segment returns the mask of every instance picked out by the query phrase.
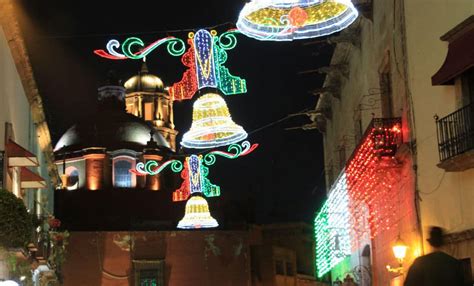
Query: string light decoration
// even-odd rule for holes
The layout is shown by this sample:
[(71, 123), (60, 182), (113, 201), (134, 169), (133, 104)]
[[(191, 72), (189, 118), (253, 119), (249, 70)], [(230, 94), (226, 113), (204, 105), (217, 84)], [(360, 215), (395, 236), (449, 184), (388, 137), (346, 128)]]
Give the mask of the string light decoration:
[(182, 56), (181, 61), (187, 69), (183, 74), (182, 79), (167, 89), (172, 99), (178, 101), (190, 99), (195, 95), (198, 90), (207, 87), (219, 89), (225, 95), (232, 95), (246, 93), (247, 91), (245, 79), (231, 75), (228, 69), (224, 66), (228, 57), (227, 51), (236, 47), (237, 39), (235, 35), (239, 33), (237, 29), (232, 29), (220, 35), (214, 30), (209, 31), (201, 29), (194, 33), (189, 33), (187, 42), (190, 48), (186, 51), (185, 42), (179, 38), (171, 37), (160, 39), (146, 46), (142, 40), (135, 37), (127, 38), (122, 44), (117, 40), (114, 39), (109, 41), (106, 46), (106, 50), (99, 49), (94, 51), (95, 54), (101, 57), (114, 60), (122, 60), (131, 59), (136, 60), (145, 58), (149, 54), (160, 46), (166, 45), (168, 53), (174, 56)]
[(198, 195), (194, 195), (187, 201), (185, 209), (185, 214), (183, 218), (178, 222), (177, 228), (184, 229), (214, 228), (218, 226), (218, 222), (212, 217), (210, 213), (208, 204), (206, 200), (202, 197)]
[(205, 30), (199, 30), (194, 36), (195, 60), (196, 71), (198, 84), (198, 88), (201, 89), (205, 87), (211, 87), (215, 88), (218, 86), (215, 66), (214, 51), (214, 42), (213, 37), (209, 31)]
[(168, 89), (171, 99), (178, 101), (190, 99), (194, 96), (198, 89), (196, 68), (195, 65), (195, 60), (194, 43), (193, 39), (190, 34), (188, 41), (190, 47), (182, 57), (181, 62), (188, 68), (183, 74), (181, 81), (174, 84)]
[(346, 256), (351, 254), (351, 248), (350, 229), (349, 224), (350, 220), (349, 209), (349, 197), (347, 192), (346, 175), (342, 173), (330, 191), (328, 199), (325, 203), (315, 219), (316, 256), (316, 263), (319, 278), (344, 259)]
[(197, 155), (193, 154), (185, 158), (184, 164), (180, 161), (175, 159), (169, 160), (160, 165), (157, 161), (151, 160), (145, 163), (141, 162), (137, 163), (135, 168), (129, 171), (139, 176), (156, 175), (163, 171), (165, 168), (170, 167), (172, 171), (176, 173), (181, 172), (182, 184), (172, 195), (172, 200), (175, 202), (188, 200), (186, 205), (184, 218), (180, 221), (177, 227), (184, 229), (207, 228), (219, 226), (217, 221), (210, 216), (209, 209), (207, 202), (202, 196), (209, 197), (215, 197), (220, 196), (220, 187), (211, 183), (207, 177), (210, 169), (206, 166), (211, 166), (215, 164), (217, 157), (223, 157), (227, 159), (235, 159), (247, 155), (255, 150), (259, 144), (250, 144), (247, 140), (240, 145), (236, 144), (229, 145), (226, 151), (214, 150), (204, 155)]
[(182, 138), (181, 145), (186, 148), (205, 149), (229, 145), (243, 140), (247, 138), (247, 133), (242, 127), (234, 123), (231, 117), (225, 101), (221, 96), (215, 93), (207, 93), (196, 100), (193, 106), (193, 121), (190, 130), (185, 133)]
[(173, 201), (183, 201), (188, 199), (189, 195), (196, 193), (203, 193), (207, 197), (215, 197), (220, 196), (220, 187), (211, 183), (207, 177), (209, 173), (209, 169), (202, 163), (202, 155), (191, 155), (190, 157), (186, 157), (185, 162), (185, 167), (181, 174), (181, 178), (184, 180), (180, 188), (176, 190), (173, 194)]
[(236, 25), (240, 32), (248, 36), (258, 40), (279, 41), (290, 41), (300, 39), (319, 37), (331, 34), (346, 28), (358, 17), (358, 12), (350, 0), (253, 0), (247, 3), (241, 11)]
[(240, 33), (236, 30), (232, 29), (218, 36), (216, 31), (212, 30), (211, 32), (201, 29), (195, 33), (189, 33), (188, 38), (188, 44), (191, 46), (182, 58), (182, 63), (188, 68), (183, 75), (182, 80), (169, 88), (169, 92), (173, 100), (180, 100), (191, 99), (198, 89), (209, 87), (218, 89), (225, 95), (231, 95), (247, 93), (246, 81), (236, 76), (231, 75), (228, 69), (224, 65), (227, 60), (228, 56), (226, 51), (235, 48), (237, 41), (235, 34)]
[(169, 160), (160, 165), (157, 161), (151, 160), (145, 163), (141, 162), (137, 163), (135, 168), (129, 171), (139, 176), (156, 175), (163, 171), (165, 168), (170, 167), (173, 172), (177, 173), (181, 172), (181, 177), (183, 181), (180, 187), (173, 193), (172, 197), (173, 201), (186, 201), (190, 195), (197, 193), (202, 193), (207, 197), (215, 197), (220, 196), (220, 187), (211, 183), (207, 177), (209, 173), (209, 166), (214, 165), (218, 156), (228, 159), (234, 159), (248, 155), (258, 147), (258, 144), (251, 144), (247, 141), (243, 141), (241, 145), (235, 144), (228, 145), (227, 151), (214, 150), (209, 152), (204, 155), (190, 155), (184, 159), (184, 164), (180, 161), (175, 159)]
[(401, 119), (373, 119), (362, 139), (361, 144), (356, 148), (341, 174), (335, 182), (329, 193), (327, 200), (315, 218), (316, 259), (318, 278), (328, 272), (348, 255), (359, 247), (357, 239), (349, 238), (359, 238), (365, 235), (374, 238), (382, 231), (390, 229), (397, 221), (396, 213), (397, 197), (393, 186), (397, 180), (397, 168), (391, 168), (397, 164), (393, 158), (402, 141)]
[[(134, 37), (130, 37), (125, 40), (121, 46), (120, 41), (113, 39), (108, 42), (106, 46), (107, 51), (101, 49), (93, 51), (95, 54), (101, 57), (114, 60), (139, 59), (143, 59), (150, 53), (157, 48), (165, 44), (167, 45), (167, 50), (171, 55), (176, 56), (181, 56), (185, 51), (185, 43), (181, 39), (173, 37), (167, 37), (156, 41), (145, 47), (144, 43), (141, 39)], [(117, 51), (118, 48), (120, 48), (121, 52)], [(137, 51), (133, 51), (134, 48)]]

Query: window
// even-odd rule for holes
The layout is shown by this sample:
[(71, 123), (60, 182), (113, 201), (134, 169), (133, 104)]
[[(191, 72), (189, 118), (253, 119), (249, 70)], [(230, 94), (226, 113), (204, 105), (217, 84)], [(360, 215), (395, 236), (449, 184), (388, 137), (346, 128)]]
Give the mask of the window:
[(135, 286), (164, 286), (164, 271), (163, 273), (164, 265), (164, 260), (133, 260), (134, 269), (135, 273)]
[(346, 156), (345, 147), (344, 145), (340, 145), (338, 150), (339, 160), (339, 168), (341, 172), (344, 169), (346, 161)]
[(279, 260), (276, 260), (275, 263), (275, 273), (278, 275), (285, 275), (284, 270), (284, 266), (283, 261)]
[(158, 284), (157, 278), (158, 276), (157, 270), (141, 270), (139, 273), (140, 277), (139, 278), (139, 285), (142, 286), (157, 286)]
[(70, 167), (67, 167), (65, 173), (67, 177), (67, 183), (66, 188), (69, 190), (74, 190), (78, 189), (79, 185), (79, 172), (77, 168), (72, 166), (68, 166)]
[(474, 104), (474, 67), (463, 74), (461, 78), (462, 88), (462, 102), (463, 106), (465, 106), (469, 104)]
[(136, 111), (135, 105), (133, 103), (129, 104), (127, 102), (126, 108), (126, 112), (131, 114), (135, 114), (133, 115), (137, 116)]
[(360, 117), (354, 121), (354, 128), (355, 138), (355, 142), (360, 142), (361, 138), (362, 140), (363, 130), (362, 124), (362, 120)]
[(464, 278), (464, 284), (467, 285), (472, 285), (472, 276), (471, 259), (469, 258), (460, 259), (460, 260)]
[(3, 185), (4, 177), (4, 156), (5, 152), (4, 151), (0, 151), (0, 188), (4, 188), (4, 183)]
[(327, 185), (330, 186), (331, 186), (334, 181), (334, 179), (333, 166), (331, 162), (330, 164), (325, 167), (325, 170), (327, 178)]
[(390, 53), (387, 51), (385, 54), (383, 61), (379, 70), (379, 76), (380, 92), (382, 108), (382, 117), (389, 118), (393, 117), (393, 110), (392, 87), (391, 76), (390, 57)]
[(135, 167), (135, 163), (133, 159), (129, 158), (114, 159), (113, 171), (114, 177), (113, 175), (114, 186), (121, 188), (130, 188), (135, 187), (135, 176), (129, 171)]
[(286, 262), (286, 275), (289, 276), (294, 276), (294, 268), (292, 263), (290, 262)]
[(153, 103), (145, 103), (144, 107), (145, 109), (145, 118), (143, 118), (147, 121), (152, 121), (154, 119), (153, 112)]

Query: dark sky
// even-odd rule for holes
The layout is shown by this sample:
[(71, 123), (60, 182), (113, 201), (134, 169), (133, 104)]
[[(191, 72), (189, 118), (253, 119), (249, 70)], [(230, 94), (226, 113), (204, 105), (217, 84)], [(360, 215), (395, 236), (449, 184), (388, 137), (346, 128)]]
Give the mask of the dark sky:
[[(107, 72), (113, 68), (124, 81), (137, 73), (141, 65), (140, 61), (116, 61), (99, 58), (93, 54), (93, 49), (104, 49), (108, 40), (115, 38), (122, 41), (131, 36), (138, 36), (148, 43), (170, 35), (186, 40), (188, 32), (162, 32), (172, 30), (195, 29), (226, 23), (231, 23), (217, 28), (218, 33), (222, 33), (233, 26), (244, 1), (141, 1), (66, 1), (22, 0), (25, 16), (20, 19), (25, 35), (38, 85), (42, 94), (54, 144), (69, 127), (94, 112), (98, 87), (105, 79)], [(322, 137), (318, 131), (284, 130), (288, 127), (298, 126), (310, 122), (307, 117), (296, 117), (252, 133), (249, 139), (252, 143), (259, 143), (260, 147), (252, 155), (236, 160), (222, 160), (211, 168), (209, 178), (213, 183), (221, 186), (223, 199), (255, 202), (258, 222), (303, 221), (311, 222), (325, 194), (323, 170)], [(229, 58), (226, 64), (232, 74), (247, 79), (248, 94), (225, 97), (234, 121), (249, 132), (304, 109), (314, 107), (317, 99), (307, 91), (321, 86), (323, 77), (317, 74), (299, 75), (300, 71), (317, 68), (328, 64), (331, 52), (331, 47), (318, 45), (303, 45), (306, 41), (286, 42), (262, 42), (239, 35), (237, 48), (228, 52)], [(163, 48), (159, 48), (146, 57), (150, 72), (162, 78), (167, 86), (180, 80), (184, 69), (179, 57), (171, 57)], [(190, 128), (193, 101), (175, 103), (175, 124), (181, 135)]]

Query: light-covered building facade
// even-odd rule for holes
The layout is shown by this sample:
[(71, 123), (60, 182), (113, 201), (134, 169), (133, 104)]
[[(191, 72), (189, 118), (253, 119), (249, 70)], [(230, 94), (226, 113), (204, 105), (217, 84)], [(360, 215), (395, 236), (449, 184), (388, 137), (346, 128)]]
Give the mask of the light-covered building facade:
[[(431, 250), (426, 241), (428, 228), (434, 224), (447, 230), (447, 251), (464, 262), (467, 268), (472, 268), (474, 217), (472, 213), (474, 177), (472, 159), (474, 133), (472, 101), (473, 41), (466, 40), (474, 33), (472, 27), (474, 3), (468, 0), (442, 1), (401, 1), (373, 0), (363, 1), (366, 9), (355, 23), (338, 35), (327, 38), (327, 42), (336, 46), (330, 65), (321, 69), (327, 76), (323, 87), (313, 92), (318, 96), (317, 107), (307, 114), (312, 121), (304, 129), (315, 128), (324, 134), (325, 165), (328, 190), (328, 201), (316, 215), (316, 270), (319, 277), (327, 277), (331, 273), (331, 281), (341, 281), (349, 274), (361, 285), (386, 285), (403, 282), (405, 272), (416, 257)], [(401, 268), (391, 248), (399, 238), (409, 247)]]

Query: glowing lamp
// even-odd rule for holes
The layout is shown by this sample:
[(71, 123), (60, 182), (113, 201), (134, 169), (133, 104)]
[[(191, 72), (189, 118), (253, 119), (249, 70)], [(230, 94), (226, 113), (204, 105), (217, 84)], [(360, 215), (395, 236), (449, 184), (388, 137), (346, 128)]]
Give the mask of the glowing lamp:
[(193, 106), (193, 121), (190, 130), (183, 135), (181, 145), (187, 148), (205, 149), (228, 145), (244, 140), (248, 135), (242, 127), (234, 123), (231, 117), (227, 106), (224, 100), (220, 95), (213, 93), (207, 93), (196, 100)]
[(185, 209), (185, 214), (182, 220), (179, 221), (177, 228), (184, 229), (214, 228), (218, 226), (217, 221), (212, 217), (210, 213), (208, 204), (206, 200), (202, 197), (198, 195), (193, 196), (187, 201)]
[(358, 17), (358, 13), (350, 0), (253, 0), (246, 4), (240, 13), (237, 24), (239, 31), (248, 36), (259, 40), (282, 41), (319, 37), (331, 34), (341, 30), (349, 26)]
[(400, 235), (392, 248), (394, 255), (401, 264), (406, 256), (406, 253), (408, 246), (401, 240)]

